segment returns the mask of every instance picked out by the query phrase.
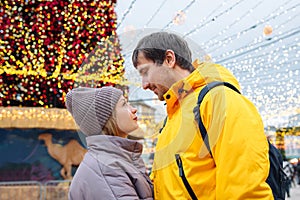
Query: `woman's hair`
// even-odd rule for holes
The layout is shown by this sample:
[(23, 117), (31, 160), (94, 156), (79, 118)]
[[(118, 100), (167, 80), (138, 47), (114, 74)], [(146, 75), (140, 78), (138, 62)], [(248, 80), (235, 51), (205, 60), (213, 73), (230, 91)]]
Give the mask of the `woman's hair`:
[(116, 109), (114, 109), (111, 116), (110, 117), (104, 126), (102, 130), (102, 132), (104, 135), (119, 136), (119, 130), (117, 125), (116, 116)]

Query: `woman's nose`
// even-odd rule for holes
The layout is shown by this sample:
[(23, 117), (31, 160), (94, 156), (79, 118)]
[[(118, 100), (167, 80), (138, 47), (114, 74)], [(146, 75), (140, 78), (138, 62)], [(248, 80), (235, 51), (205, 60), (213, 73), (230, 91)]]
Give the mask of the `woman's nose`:
[(132, 107), (131, 111), (132, 111), (133, 114), (137, 113), (137, 108)]

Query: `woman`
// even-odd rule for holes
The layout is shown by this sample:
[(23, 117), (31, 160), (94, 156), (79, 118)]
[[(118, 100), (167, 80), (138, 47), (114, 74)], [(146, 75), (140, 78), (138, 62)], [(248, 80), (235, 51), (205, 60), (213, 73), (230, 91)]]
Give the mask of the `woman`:
[(153, 199), (152, 183), (146, 174), (145, 166), (141, 156), (143, 146), (135, 140), (127, 139), (128, 133), (138, 128), (136, 112), (138, 111), (129, 105), (123, 95), (122, 91), (113, 87), (91, 88), (82, 87), (71, 90), (66, 96), (66, 107), (73, 117), (80, 129), (86, 136), (88, 151), (76, 172), (70, 186), (69, 195), (70, 200), (77, 200), (87, 199), (85, 200), (102, 199), (108, 200), (115, 199)]

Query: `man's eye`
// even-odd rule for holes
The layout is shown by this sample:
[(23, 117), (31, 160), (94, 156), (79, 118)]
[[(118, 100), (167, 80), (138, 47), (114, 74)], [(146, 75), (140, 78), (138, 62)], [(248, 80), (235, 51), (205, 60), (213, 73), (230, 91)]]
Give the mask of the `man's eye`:
[(149, 70), (143, 69), (140, 71), (140, 75), (143, 76), (147, 75), (148, 71)]
[(148, 70), (145, 70), (141, 72), (141, 75), (144, 76), (148, 74)]

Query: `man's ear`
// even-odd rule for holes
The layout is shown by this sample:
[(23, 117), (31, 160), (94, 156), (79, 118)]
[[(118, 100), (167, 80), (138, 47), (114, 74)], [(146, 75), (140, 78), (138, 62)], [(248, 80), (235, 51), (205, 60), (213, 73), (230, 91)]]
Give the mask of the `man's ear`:
[(171, 68), (175, 67), (176, 59), (176, 58), (175, 54), (173, 50), (168, 49), (167, 51), (166, 49), (164, 64), (165, 64)]

